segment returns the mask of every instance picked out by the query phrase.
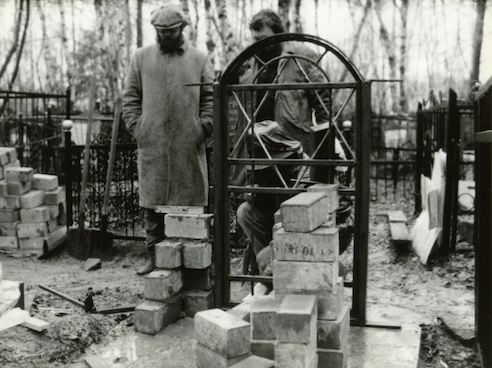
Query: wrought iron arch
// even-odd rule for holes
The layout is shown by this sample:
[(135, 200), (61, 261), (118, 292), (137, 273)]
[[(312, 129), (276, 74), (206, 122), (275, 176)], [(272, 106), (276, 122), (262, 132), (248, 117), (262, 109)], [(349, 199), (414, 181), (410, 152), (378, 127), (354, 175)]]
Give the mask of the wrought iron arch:
[[(370, 82), (366, 82), (351, 60), (333, 44), (319, 37), (311, 35), (290, 33), (275, 35), (256, 42), (243, 51), (227, 65), (214, 84), (214, 149), (213, 158), (214, 214), (215, 224), (214, 243), (215, 283), (215, 304), (220, 307), (230, 304), (230, 282), (239, 281), (265, 282), (272, 279), (264, 276), (230, 275), (230, 238), (231, 212), (230, 197), (231, 193), (279, 193), (291, 195), (305, 191), (305, 187), (298, 186), (299, 180), (287, 185), (278, 168), (286, 165), (318, 168), (323, 167), (333, 169), (338, 165), (345, 165), (354, 170), (354, 187), (344, 188), (341, 193), (355, 198), (354, 281), (345, 285), (353, 287), (352, 312), (353, 324), (365, 325), (366, 284), (367, 280), (367, 251), (369, 204), (367, 199), (369, 195)], [(329, 112), (326, 132), (321, 140), (316, 144), (312, 155), (306, 159), (276, 159), (271, 156), (255, 132), (256, 114), (262, 103), (246, 105), (238, 96), (237, 92), (254, 92), (264, 90), (263, 100), (270, 91), (276, 91), (284, 89), (297, 89), (312, 90), (320, 101), (319, 91), (328, 91), (332, 105), (331, 93), (346, 90), (337, 108), (338, 112), (333, 116), (334, 109), (324, 107)], [(253, 84), (244, 84), (239, 82), (242, 74), (251, 59), (259, 60), (258, 73), (276, 61), (291, 60), (297, 65), (304, 80), (298, 83), (259, 83), (256, 76)], [(230, 167), (242, 165), (272, 165), (283, 184), (278, 187), (247, 187), (231, 184), (231, 174)], [(265, 158), (238, 158), (231, 155), (239, 150), (237, 145), (230, 148), (231, 138), (229, 116), (230, 96), (238, 107), (238, 114), (246, 121), (236, 138), (241, 141), (249, 134), (259, 142)], [(291, 42), (304, 43), (311, 47), (317, 56), (314, 60), (302, 55), (284, 53), (268, 62), (262, 62), (257, 55), (259, 51), (284, 43)], [(349, 153), (346, 161), (316, 156), (328, 137), (331, 131), (342, 141), (342, 146)], [(353, 144), (347, 141), (337, 124), (342, 112), (355, 95), (354, 109), (355, 133)], [(348, 73), (350, 82), (339, 81), (333, 82), (322, 64), (331, 55)], [(323, 77), (323, 81), (312, 81), (302, 67), (301, 62), (313, 66)]]

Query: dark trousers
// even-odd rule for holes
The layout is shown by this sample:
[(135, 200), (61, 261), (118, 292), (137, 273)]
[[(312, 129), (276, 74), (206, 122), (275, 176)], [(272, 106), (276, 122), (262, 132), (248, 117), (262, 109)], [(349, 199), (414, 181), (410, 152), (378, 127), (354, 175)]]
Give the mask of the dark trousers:
[(152, 209), (144, 208), (144, 216), (146, 235), (146, 245), (148, 250), (151, 254), (155, 253), (155, 244), (156, 244), (165, 239), (164, 228), (164, 213), (157, 213)]

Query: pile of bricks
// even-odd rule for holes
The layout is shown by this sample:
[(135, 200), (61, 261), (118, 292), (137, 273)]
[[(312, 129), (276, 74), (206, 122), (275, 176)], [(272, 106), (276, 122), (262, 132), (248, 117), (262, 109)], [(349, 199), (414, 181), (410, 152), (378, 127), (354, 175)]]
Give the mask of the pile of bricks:
[[(335, 213), (339, 205), (338, 184), (317, 184), (308, 188), (308, 192), (299, 194), (282, 203), (280, 210), (275, 214), (276, 218), (273, 234), (274, 261), (273, 266), (273, 292), (267, 295), (255, 295), (227, 312), (232, 316), (250, 323), (250, 350), (253, 355), (275, 362), (276, 366), (284, 368), (347, 367), (348, 336), (350, 321), (350, 311), (348, 306), (343, 306), (343, 278), (339, 276), (339, 237), (335, 222)], [(211, 350), (219, 338), (215, 335), (206, 335), (200, 344), (205, 345)], [(220, 339), (228, 339), (229, 344), (244, 344), (236, 335), (224, 335)], [(197, 363), (202, 364), (199, 359), (207, 361), (201, 345), (197, 347)], [(199, 325), (195, 316), (195, 332), (198, 337), (202, 332), (196, 331)]]
[[(335, 222), (335, 212), (338, 207), (338, 184), (317, 184), (308, 188), (308, 192), (299, 194), (282, 203), (280, 210), (282, 226), (275, 231), (273, 239), (274, 246), (273, 285), (277, 306), (282, 307), (285, 297), (293, 295), (315, 295), (317, 300), (317, 350), (319, 367), (346, 367), (348, 334), (350, 321), (350, 309), (343, 306), (343, 278), (339, 276), (339, 237)], [(303, 365), (282, 365), (289, 368)]]
[[(144, 277), (144, 293), (145, 301), (135, 308), (135, 326), (137, 331), (148, 334), (156, 334), (179, 318), (182, 312), (191, 317), (197, 312), (212, 308), (214, 303), (213, 296), (213, 287), (211, 274), (212, 256), (212, 244), (210, 240), (212, 215), (203, 213), (205, 209), (201, 208), (200, 213), (179, 213), (167, 212), (164, 217), (164, 223), (166, 239), (155, 246), (156, 269)], [(161, 211), (172, 211), (174, 208), (166, 208)]]
[(14, 250), (42, 255), (46, 254), (62, 243), (66, 237), (66, 211), (64, 194), (62, 189), (58, 184), (57, 175), (35, 174), (33, 168), (21, 166), (15, 149), (2, 147), (0, 151), (0, 173), (1, 178), (0, 185), (0, 249)]
[(250, 338), (251, 330), (251, 324), (235, 316), (220, 309), (211, 309), (196, 313), (194, 321), (195, 323), (195, 335), (196, 343), (195, 348), (197, 368), (208, 368), (213, 367), (220, 368), (224, 367), (239, 368), (270, 368), (276, 366), (274, 361), (251, 354), (251, 342)]

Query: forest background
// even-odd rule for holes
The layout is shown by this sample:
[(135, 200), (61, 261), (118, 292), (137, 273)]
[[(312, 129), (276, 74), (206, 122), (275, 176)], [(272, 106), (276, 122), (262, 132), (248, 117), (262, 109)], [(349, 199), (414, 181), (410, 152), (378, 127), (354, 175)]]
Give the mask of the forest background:
[[(316, 35), (332, 43), (349, 57), (365, 79), (398, 79), (400, 83), (374, 83), (372, 89), (372, 111), (381, 114), (405, 114), (414, 112), (419, 101), (428, 102), (431, 95), (439, 101), (440, 92), (446, 98), (448, 88), (453, 88), (461, 99), (468, 99), (471, 83), (475, 81), (485, 83), (492, 74), (492, 8), (486, 0), (169, 0), (181, 4), (189, 14), (189, 25), (186, 29), (192, 43), (210, 56), (216, 70), (220, 71), (251, 42), (248, 24), (253, 14), (264, 7), (278, 11), (289, 31)], [(0, 0), (0, 90), (29, 91), (63, 94), (70, 85), (75, 111), (87, 110), (90, 76), (95, 73), (97, 81), (97, 91), (102, 111), (111, 112), (114, 100), (123, 90), (125, 77), (131, 58), (137, 47), (155, 42), (155, 32), (150, 23), (150, 12), (167, 1), (147, 0)], [(342, 81), (346, 76), (341, 73), (333, 81)]]

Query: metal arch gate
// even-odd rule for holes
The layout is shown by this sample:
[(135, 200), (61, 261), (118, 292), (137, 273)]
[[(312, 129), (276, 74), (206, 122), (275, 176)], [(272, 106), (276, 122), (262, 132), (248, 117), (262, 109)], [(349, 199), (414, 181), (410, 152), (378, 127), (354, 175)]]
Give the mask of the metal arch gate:
[[(230, 282), (258, 282), (272, 280), (270, 276), (230, 275), (230, 193), (270, 193), (295, 194), (307, 190), (300, 186), (298, 181), (291, 186), (281, 179), (282, 187), (252, 187), (230, 185), (231, 167), (249, 165), (272, 165), (280, 179), (279, 166), (296, 166), (331, 169), (341, 164), (351, 167), (354, 171), (352, 183), (339, 193), (355, 198), (354, 219), (354, 243), (353, 282), (344, 284), (352, 287), (352, 304), (351, 315), (352, 325), (366, 326), (366, 301), (368, 242), (370, 139), (371, 98), (370, 83), (363, 80), (360, 74), (347, 57), (333, 45), (319, 37), (302, 34), (281, 34), (266, 38), (248, 47), (229, 64), (214, 85), (214, 150), (213, 154), (214, 212), (214, 222), (215, 306), (220, 307), (230, 306)], [(259, 91), (264, 91), (263, 104), (265, 96), (271, 92), (297, 89), (314, 90), (316, 96), (323, 105), (329, 116), (328, 128), (312, 156), (306, 159), (273, 159), (266, 148), (260, 143), (261, 149), (267, 158), (236, 158), (232, 157), (237, 150), (237, 142), (231, 146), (229, 98), (237, 103), (242, 118), (246, 121), (238, 140), (245, 139), (248, 129), (257, 138), (254, 128), (258, 106), (248, 112), (247, 104), (243, 104), (245, 94), (251, 98)], [(255, 78), (256, 83), (248, 84), (239, 84), (238, 77), (240, 73), (257, 52), (273, 45), (287, 42), (299, 42), (321, 51), (315, 63), (318, 70), (325, 77), (323, 82), (313, 82), (303, 68), (301, 63), (311, 62), (301, 56), (293, 54), (280, 56), (277, 60), (282, 64), (282, 58), (294, 63), (305, 80), (299, 83), (279, 84), (276, 77), (271, 84), (259, 84)], [(351, 146), (344, 137), (337, 124), (345, 109), (351, 102), (353, 106), (354, 132), (354, 141)], [(332, 150), (333, 145), (326, 146), (327, 137), (333, 141), (336, 134), (348, 156), (346, 161), (322, 158), (317, 157), (331, 157), (321, 150)], [(337, 75), (348, 75), (352, 82), (331, 82), (326, 71), (332, 64), (339, 67)], [(325, 106), (318, 91), (326, 91), (330, 94), (329, 106)], [(338, 102), (336, 114), (333, 107), (333, 94)], [(268, 66), (263, 63), (260, 70)]]

